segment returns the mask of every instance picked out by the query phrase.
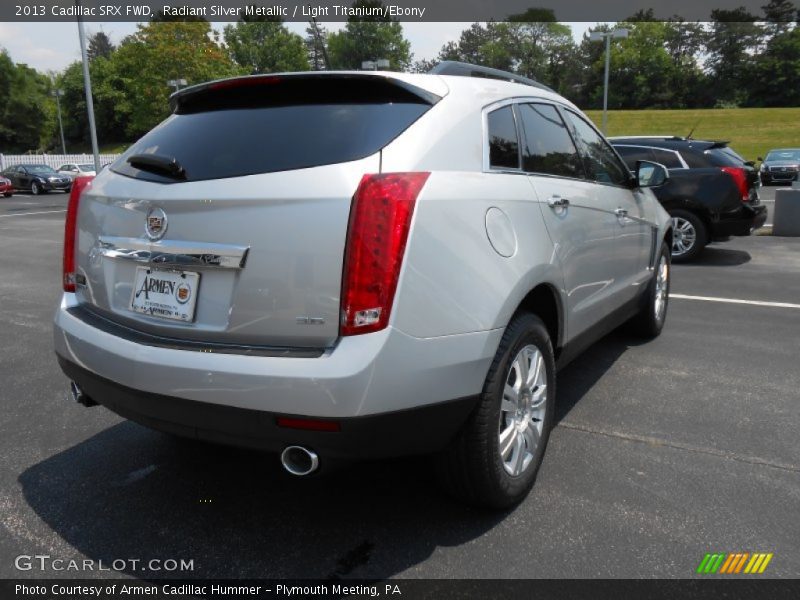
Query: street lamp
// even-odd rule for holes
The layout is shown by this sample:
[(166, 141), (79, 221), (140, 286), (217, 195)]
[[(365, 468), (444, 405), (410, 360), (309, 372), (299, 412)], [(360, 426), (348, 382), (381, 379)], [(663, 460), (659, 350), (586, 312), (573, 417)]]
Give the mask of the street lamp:
[(387, 59), (378, 59), (374, 61), (363, 61), (361, 66), (362, 70), (372, 70), (376, 71), (380, 69), (388, 69), (390, 66), (390, 61)]
[(64, 96), (65, 93), (63, 89), (55, 89), (51, 91), (51, 95), (56, 98), (58, 119), (60, 131), (60, 136), (62, 148), (62, 154), (66, 155), (66, 151), (65, 142), (62, 119), (61, 111), (60, 106), (60, 97)]
[(180, 79), (172, 79), (167, 81), (168, 85), (175, 88), (176, 92), (180, 90), (181, 86), (186, 86), (187, 84), (187, 80), (182, 78)]
[(605, 41), (605, 62), (604, 87), (602, 125), (602, 132), (606, 135), (607, 129), (607, 112), (609, 79), (610, 53), (610, 47), (611, 39), (623, 39), (627, 38), (629, 34), (629, 30), (624, 28), (620, 28), (607, 32), (599, 32), (601, 31), (590, 32), (589, 40), (595, 42)]

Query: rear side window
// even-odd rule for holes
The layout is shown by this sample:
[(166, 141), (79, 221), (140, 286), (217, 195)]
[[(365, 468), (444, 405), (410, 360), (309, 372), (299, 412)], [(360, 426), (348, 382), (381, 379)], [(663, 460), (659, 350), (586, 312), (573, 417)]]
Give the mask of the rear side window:
[(519, 156), (519, 147), (514, 117), (511, 106), (507, 106), (491, 112), (488, 116), (489, 160), (491, 168), (505, 168), (518, 169), (520, 165)]
[(565, 124), (555, 108), (548, 104), (519, 104), (518, 107), (523, 134), (522, 164), (525, 171), (566, 177), (579, 178), (584, 177), (580, 157)]
[(281, 83), (270, 85), (252, 85), (195, 94), (177, 106), (176, 112), (131, 147), (110, 167), (116, 172), (140, 179), (169, 183), (176, 181), (161, 174), (135, 168), (126, 159), (134, 155), (150, 154), (174, 158), (185, 171), (187, 181), (218, 179), (306, 168), (357, 160), (376, 153), (423, 115), (434, 102), (417, 97), (403, 89), (394, 89), (384, 81), (369, 82), (340, 80), (329, 77)]
[(630, 178), (630, 173), (608, 143), (583, 119), (570, 111), (566, 111), (567, 118), (572, 122), (578, 136), (584, 145), (586, 170), (590, 177), (597, 182), (618, 185), (625, 185)]
[(683, 165), (675, 152), (654, 148), (653, 151), (655, 162), (659, 163), (670, 169), (683, 168)]
[(628, 168), (633, 172), (636, 168), (636, 162), (639, 160), (656, 161), (653, 152), (650, 148), (634, 146), (614, 146), (625, 162)]

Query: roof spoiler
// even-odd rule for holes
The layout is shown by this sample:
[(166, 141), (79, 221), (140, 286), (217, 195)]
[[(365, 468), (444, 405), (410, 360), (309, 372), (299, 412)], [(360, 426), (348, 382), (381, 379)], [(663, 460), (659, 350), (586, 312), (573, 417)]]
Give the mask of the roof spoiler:
[(355, 99), (373, 97), (396, 101), (422, 102), (432, 106), (441, 100), (441, 96), (400, 79), (381, 74), (352, 72), (327, 72), (286, 73), (243, 76), (206, 82), (182, 89), (171, 94), (169, 101), (173, 113), (183, 109), (192, 110), (216, 101), (226, 104), (223, 97), (231, 101), (233, 96), (246, 96), (268, 102), (311, 103), (320, 102), (329, 96), (340, 99), (351, 96)]
[(429, 71), (430, 74), (471, 77), (477, 77), (495, 79), (517, 83), (534, 87), (556, 93), (552, 89), (536, 80), (505, 71), (488, 67), (457, 61), (441, 61)]

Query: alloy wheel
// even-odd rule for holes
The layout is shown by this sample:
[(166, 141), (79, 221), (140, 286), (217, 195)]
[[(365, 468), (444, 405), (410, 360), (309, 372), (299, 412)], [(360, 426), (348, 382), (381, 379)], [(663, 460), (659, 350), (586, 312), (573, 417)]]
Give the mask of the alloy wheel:
[(541, 351), (535, 345), (527, 345), (520, 350), (512, 362), (506, 380), (501, 404), (498, 441), (500, 457), (505, 470), (509, 475), (518, 476), (526, 470), (532, 461), (542, 435), (545, 416), (547, 396), (547, 367)]
[(655, 301), (654, 302), (655, 317), (657, 324), (662, 321), (666, 309), (669, 284), (669, 271), (670, 267), (666, 256), (662, 254), (656, 275)]
[(672, 256), (681, 256), (692, 250), (697, 240), (697, 232), (693, 224), (689, 221), (681, 217), (672, 217), (673, 229)]

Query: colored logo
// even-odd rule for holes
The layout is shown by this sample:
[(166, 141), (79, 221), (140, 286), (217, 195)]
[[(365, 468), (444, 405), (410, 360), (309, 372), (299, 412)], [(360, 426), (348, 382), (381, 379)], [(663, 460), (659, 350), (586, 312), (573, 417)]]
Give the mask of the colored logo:
[(191, 297), (191, 287), (185, 283), (181, 283), (177, 288), (175, 295), (176, 298), (179, 303), (184, 304), (188, 302)]
[(769, 563), (773, 557), (773, 553), (707, 553), (695, 571), (699, 574), (759, 574), (764, 573)]

